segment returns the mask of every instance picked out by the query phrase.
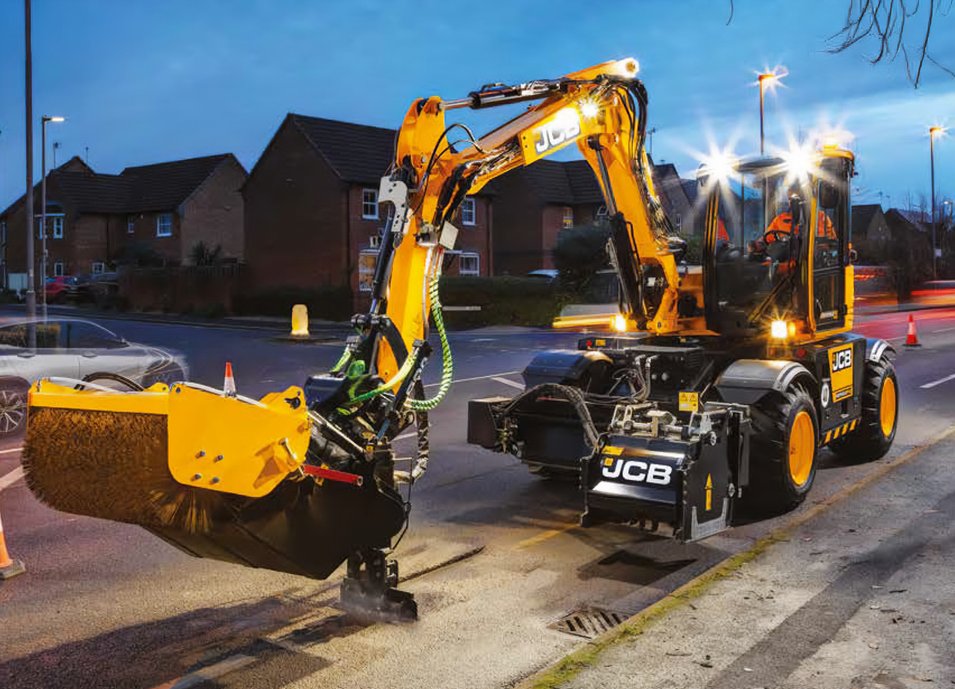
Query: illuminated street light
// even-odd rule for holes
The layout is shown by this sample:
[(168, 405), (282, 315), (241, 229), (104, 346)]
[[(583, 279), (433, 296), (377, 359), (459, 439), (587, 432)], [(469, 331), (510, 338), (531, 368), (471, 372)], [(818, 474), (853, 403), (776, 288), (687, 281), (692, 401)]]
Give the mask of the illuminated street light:
[(41, 224), (41, 259), (42, 315), (43, 321), (47, 322), (47, 293), (46, 286), (48, 262), (46, 216), (47, 209), (46, 194), (46, 126), (48, 122), (61, 123), (65, 121), (65, 117), (42, 115), (41, 120), (41, 145), (42, 149), (41, 156)]
[(930, 142), (931, 189), (931, 212), (933, 261), (932, 259), (933, 273), (933, 279), (937, 279), (937, 262), (936, 217), (935, 178), (934, 155), (934, 143), (936, 136), (943, 136), (946, 130), (941, 126), (936, 125), (929, 128)]
[(775, 71), (758, 73), (759, 99), (760, 121), (760, 153), (762, 156), (765, 152), (764, 135), (764, 95), (765, 89), (779, 83), (779, 80), (789, 72), (782, 71), (780, 72)]

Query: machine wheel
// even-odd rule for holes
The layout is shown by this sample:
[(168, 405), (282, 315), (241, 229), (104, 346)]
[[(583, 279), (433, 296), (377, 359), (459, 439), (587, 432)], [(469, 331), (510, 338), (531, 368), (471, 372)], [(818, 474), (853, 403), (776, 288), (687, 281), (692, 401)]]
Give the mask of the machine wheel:
[(752, 441), (750, 475), (750, 485), (743, 495), (747, 502), (763, 512), (782, 513), (800, 504), (811, 489), (815, 476), (818, 439), (818, 420), (812, 397), (802, 387), (792, 387), (783, 394), (770, 394), (753, 407), (754, 432)]
[(866, 363), (862, 395), (862, 412), (860, 422), (856, 429), (847, 435), (834, 441), (829, 444), (830, 449), (842, 458), (856, 462), (866, 462), (878, 459), (885, 455), (891, 447), (897, 430), (898, 418), (898, 385), (894, 366), (887, 358), (882, 358), (877, 361)]

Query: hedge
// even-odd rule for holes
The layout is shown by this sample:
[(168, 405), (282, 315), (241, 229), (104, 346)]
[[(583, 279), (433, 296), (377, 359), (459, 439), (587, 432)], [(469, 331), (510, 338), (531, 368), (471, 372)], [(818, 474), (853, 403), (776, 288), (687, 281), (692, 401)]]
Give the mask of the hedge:
[(460, 311), (450, 310), (445, 313), (445, 320), (451, 328), (463, 328), (497, 325), (548, 326), (559, 312), (564, 300), (557, 281), (537, 278), (513, 277), (468, 277), (448, 276), (441, 279), (441, 301), (444, 306), (480, 306), (480, 311)]

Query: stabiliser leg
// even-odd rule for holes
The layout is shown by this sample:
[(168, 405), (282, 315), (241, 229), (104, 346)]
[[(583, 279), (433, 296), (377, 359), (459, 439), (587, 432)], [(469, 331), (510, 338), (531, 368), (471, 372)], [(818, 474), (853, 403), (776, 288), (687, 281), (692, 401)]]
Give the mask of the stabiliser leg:
[(398, 581), (398, 565), (396, 561), (387, 559), (383, 550), (376, 548), (366, 548), (351, 554), (347, 561), (347, 574), (341, 585), (340, 592), (340, 604), (345, 611), (356, 616), (375, 620), (412, 621), (417, 619), (417, 605), (412, 594), (395, 588)]

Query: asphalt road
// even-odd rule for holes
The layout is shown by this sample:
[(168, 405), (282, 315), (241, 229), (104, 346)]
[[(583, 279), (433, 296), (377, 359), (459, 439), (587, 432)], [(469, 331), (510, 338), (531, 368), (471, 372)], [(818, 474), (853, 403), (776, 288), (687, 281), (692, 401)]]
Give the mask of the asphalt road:
[[(594, 606), (630, 615), (729, 555), (747, 548), (777, 520), (741, 526), (701, 544), (682, 546), (622, 527), (578, 528), (579, 496), (572, 485), (534, 478), (515, 459), (475, 449), (465, 443), (467, 399), (516, 391), (521, 370), (537, 349), (574, 346), (576, 334), (505, 328), (453, 334), (456, 382), (449, 397), (433, 415), (432, 457), (427, 477), (416, 488), (410, 533), (397, 550), (408, 588), (419, 600), (421, 620), (413, 625), (358, 625), (334, 609), (335, 584), (189, 558), (139, 528), (54, 512), (37, 503), (21, 481), (3, 485), (19, 465), (15, 443), (0, 449), (0, 507), (8, 542), (30, 571), (0, 587), (0, 686), (29, 687), (356, 687), (507, 687), (585, 642), (549, 626), (569, 612)], [(101, 323), (134, 341), (178, 349), (187, 356), (194, 381), (220, 386), (224, 361), (232, 360), (240, 393), (254, 396), (302, 382), (310, 372), (327, 369), (339, 355), (340, 343), (290, 344), (273, 340), (275, 332), (105, 320)], [(902, 404), (901, 424), (892, 457), (923, 441), (951, 423), (955, 368), (955, 309), (917, 313), (923, 348), (900, 351), (898, 362)], [(879, 465), (843, 466), (826, 452), (808, 507), (865, 477)], [(868, 317), (857, 330), (901, 343), (905, 335), (905, 314)], [(437, 381), (438, 361), (434, 361), (425, 382)]]

